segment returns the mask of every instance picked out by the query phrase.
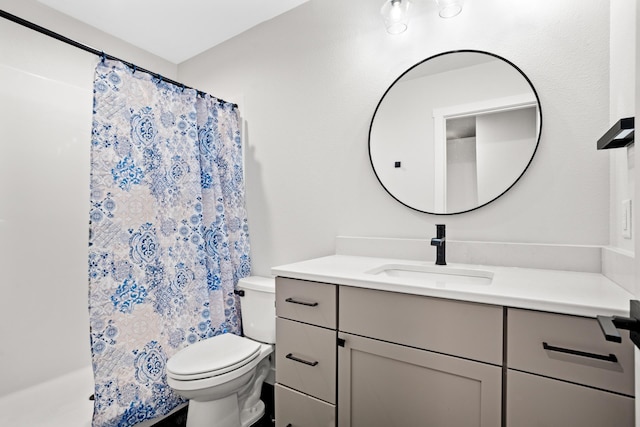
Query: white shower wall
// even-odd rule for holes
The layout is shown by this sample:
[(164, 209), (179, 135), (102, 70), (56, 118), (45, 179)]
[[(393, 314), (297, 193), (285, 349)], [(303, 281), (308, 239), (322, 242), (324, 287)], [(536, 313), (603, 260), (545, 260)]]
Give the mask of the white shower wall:
[[(89, 195), (89, 165), (92, 115), (92, 85), (96, 56), (0, 18), (0, 293), (0, 398), (10, 393), (86, 367), (90, 365), (88, 310), (87, 261)], [(115, 51), (131, 62), (144, 57), (144, 68), (171, 70), (163, 60), (151, 61), (144, 54), (120, 41), (104, 39), (100, 47), (111, 53)], [(40, 14), (38, 23), (54, 28), (65, 20), (53, 13)], [(97, 32), (86, 26), (84, 43), (95, 37)], [(10, 5), (17, 8), (28, 4), (15, 2)], [(0, 4), (2, 9), (15, 13), (19, 12)], [(79, 35), (80, 26), (70, 26)]]
[(28, 31), (0, 21), (0, 40), (14, 40), (11, 44), (3, 42), (0, 67), (0, 160), (0, 266), (3, 296), (0, 300), (0, 334), (2, 341), (0, 348), (0, 396), (15, 390), (90, 364), (88, 338), (87, 292), (87, 252), (89, 187), (89, 136), (91, 131), (92, 71), (96, 58), (91, 54), (47, 40), (48, 49), (35, 49), (27, 42)]

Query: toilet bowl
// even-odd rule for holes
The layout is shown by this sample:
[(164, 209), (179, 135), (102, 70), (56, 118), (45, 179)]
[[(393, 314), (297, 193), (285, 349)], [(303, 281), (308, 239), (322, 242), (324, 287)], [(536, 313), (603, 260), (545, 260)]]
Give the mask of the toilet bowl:
[(260, 397), (263, 382), (270, 372), (272, 365), (270, 355), (274, 352), (275, 334), (275, 281), (271, 278), (252, 276), (240, 280), (238, 286), (241, 302), (242, 321), (245, 336), (241, 337), (230, 333), (220, 335), (200, 341), (182, 349), (167, 361), (166, 369), (168, 385), (179, 395), (189, 399), (187, 427), (248, 427), (260, 419), (264, 413), (265, 406)]

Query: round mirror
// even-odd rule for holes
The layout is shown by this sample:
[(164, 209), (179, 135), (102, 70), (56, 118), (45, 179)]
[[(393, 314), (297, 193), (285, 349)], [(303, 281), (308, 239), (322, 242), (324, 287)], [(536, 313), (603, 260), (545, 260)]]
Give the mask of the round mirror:
[(464, 50), (443, 53), (429, 58), (415, 65), (401, 75), (387, 90), (378, 104), (371, 122), (369, 137), (369, 153), (373, 169), (379, 181), (389, 194), (408, 207), (422, 212), (436, 214), (456, 214), (476, 209), (489, 203), (508, 191), (525, 172), (537, 149), (542, 125), (539, 99), (533, 86), (524, 73), (512, 63), (496, 55), (481, 51)]

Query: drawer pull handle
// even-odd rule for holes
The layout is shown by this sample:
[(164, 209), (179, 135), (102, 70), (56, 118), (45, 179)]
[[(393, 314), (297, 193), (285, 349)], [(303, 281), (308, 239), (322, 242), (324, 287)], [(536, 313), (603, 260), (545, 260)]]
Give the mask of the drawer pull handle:
[(320, 362), (316, 361), (309, 361), (299, 358), (295, 356), (291, 353), (290, 353), (285, 356), (288, 359), (301, 363), (314, 367), (313, 366), (319, 365), (317, 364)]
[(288, 427), (292, 427), (294, 426), (290, 423), (289, 423), (285, 426)]
[(547, 342), (543, 342), (543, 347), (545, 350), (558, 352), (590, 358), (595, 359), (607, 361), (614, 363), (619, 362), (615, 354), (604, 355), (586, 352), (570, 349), (548, 345)]
[(292, 298), (287, 298), (285, 301), (289, 303), (292, 303), (307, 306), (311, 307), (315, 307), (319, 305), (318, 302), (308, 302), (296, 300)]

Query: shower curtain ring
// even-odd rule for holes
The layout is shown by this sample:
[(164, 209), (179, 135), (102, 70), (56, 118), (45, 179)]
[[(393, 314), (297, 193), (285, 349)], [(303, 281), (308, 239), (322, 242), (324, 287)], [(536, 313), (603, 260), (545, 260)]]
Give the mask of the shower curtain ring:
[(106, 56), (104, 52), (105, 51), (101, 51), (101, 63), (104, 64), (106, 60)]
[(132, 74), (135, 74), (136, 70), (137, 72), (137, 67), (134, 63), (133, 65), (133, 70)]

